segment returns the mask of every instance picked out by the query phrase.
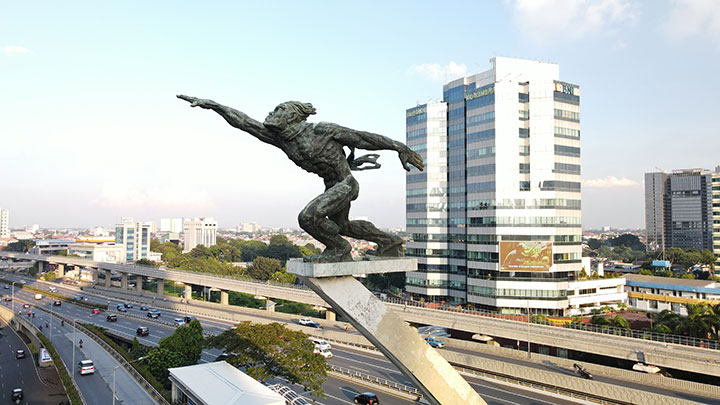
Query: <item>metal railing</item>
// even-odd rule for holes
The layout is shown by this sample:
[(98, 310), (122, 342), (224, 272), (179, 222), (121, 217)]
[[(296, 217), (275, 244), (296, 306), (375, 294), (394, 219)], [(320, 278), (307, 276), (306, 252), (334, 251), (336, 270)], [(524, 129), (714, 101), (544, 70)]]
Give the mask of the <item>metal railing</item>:
[(384, 386), (410, 395), (421, 396), (422, 394), (417, 388), (378, 377), (334, 365), (328, 365), (328, 368), (332, 371), (348, 376), (360, 379), (367, 382)]

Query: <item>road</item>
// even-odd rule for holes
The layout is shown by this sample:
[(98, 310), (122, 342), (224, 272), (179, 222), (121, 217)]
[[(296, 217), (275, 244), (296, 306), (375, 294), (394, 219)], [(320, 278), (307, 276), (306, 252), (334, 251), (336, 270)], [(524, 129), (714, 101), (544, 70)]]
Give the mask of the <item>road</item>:
[[(24, 398), (22, 404), (56, 405), (58, 402), (68, 400), (55, 370), (41, 370), (36, 368), (34, 360), (28, 347), (15, 331), (4, 321), (0, 320), (0, 347), (4, 348), (0, 350), (0, 397), (4, 403), (11, 403), (12, 390), (16, 388), (22, 388), (24, 392)], [(15, 351), (20, 349), (25, 350), (26, 358), (16, 359)], [(54, 375), (53, 384), (40, 379), (40, 372), (43, 376)]]

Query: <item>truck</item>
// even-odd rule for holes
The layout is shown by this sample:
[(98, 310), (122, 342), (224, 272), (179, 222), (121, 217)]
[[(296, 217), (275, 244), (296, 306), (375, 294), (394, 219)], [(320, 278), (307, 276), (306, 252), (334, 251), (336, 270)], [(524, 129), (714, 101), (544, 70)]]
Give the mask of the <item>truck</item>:
[(35, 293), (34, 299), (37, 300), (42, 300), (43, 297), (42, 294), (38, 294), (40, 293), (36, 294)]

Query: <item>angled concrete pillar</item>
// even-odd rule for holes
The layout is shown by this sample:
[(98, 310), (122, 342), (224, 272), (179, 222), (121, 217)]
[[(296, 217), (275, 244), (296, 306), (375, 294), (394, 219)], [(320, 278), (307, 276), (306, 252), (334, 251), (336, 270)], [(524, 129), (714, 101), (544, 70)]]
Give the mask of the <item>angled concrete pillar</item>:
[(229, 305), (229, 296), (227, 291), (223, 290), (221, 290), (220, 295), (220, 301), (221, 305)]
[(329, 309), (328, 308), (325, 312), (325, 319), (329, 321), (335, 321), (336, 319), (336, 314), (333, 310)]
[(136, 291), (138, 292), (142, 292), (143, 281), (143, 277), (141, 275), (137, 275), (136, 280)]
[(126, 273), (121, 273), (121, 287), (123, 290), (127, 290), (128, 288), (128, 274)]
[(164, 294), (164, 286), (165, 280), (163, 279), (156, 279), (157, 283), (157, 293), (158, 295), (163, 296)]
[(105, 270), (105, 287), (111, 287), (112, 285), (111, 271), (109, 270)]
[(435, 405), (448, 404), (485, 405), (485, 402), (478, 394), (440, 354), (422, 339), (420, 335), (351, 275), (407, 271), (417, 270), (417, 259), (399, 258), (337, 263), (306, 263), (299, 259), (287, 261), (288, 272), (298, 275), (302, 281), (328, 303), (382, 352), (424, 395), (430, 404)]

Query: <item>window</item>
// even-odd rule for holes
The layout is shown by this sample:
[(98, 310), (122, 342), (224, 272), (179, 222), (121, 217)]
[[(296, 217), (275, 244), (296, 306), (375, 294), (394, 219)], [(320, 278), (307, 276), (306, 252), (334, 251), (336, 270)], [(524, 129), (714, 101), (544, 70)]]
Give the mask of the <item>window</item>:
[(556, 125), (554, 132), (555, 137), (571, 139), (580, 139), (580, 130), (562, 127), (557, 127)]
[(520, 145), (519, 148), (519, 155), (522, 156), (529, 156), (530, 154), (530, 146), (528, 145)]
[(520, 181), (519, 184), (519, 191), (530, 191), (530, 182), (528, 181)]
[(529, 110), (519, 110), (519, 119), (522, 120), (529, 120), (530, 118), (529, 114)]
[(562, 145), (555, 145), (554, 147), (555, 151), (555, 155), (573, 157), (580, 157), (580, 148), (578, 147), (573, 147)]
[(528, 163), (519, 163), (519, 173), (522, 174), (529, 174), (530, 172), (530, 164)]
[(553, 171), (554, 173), (571, 174), (577, 174), (577, 175), (581, 174), (581, 166), (572, 164), (559, 163), (555, 162), (555, 167)]
[(519, 128), (519, 137), (522, 138), (529, 138), (530, 134), (530, 132), (529, 128)]
[(579, 122), (580, 120), (580, 114), (577, 112), (570, 111), (556, 108), (555, 110), (554, 108), (554, 118), (573, 122)]

